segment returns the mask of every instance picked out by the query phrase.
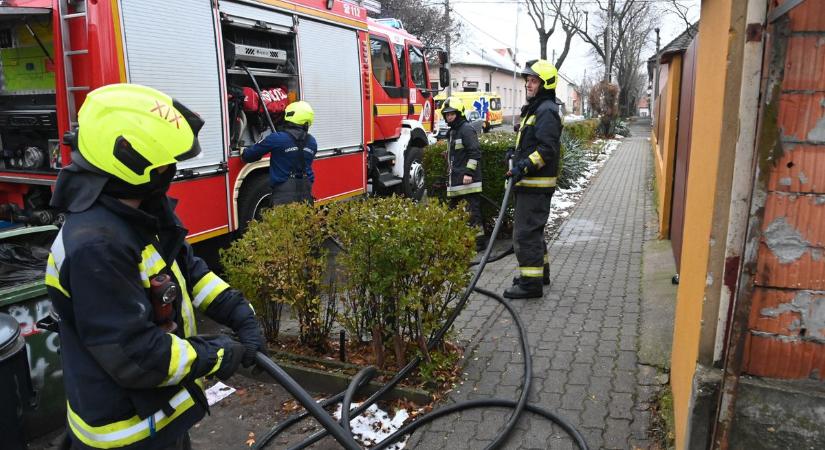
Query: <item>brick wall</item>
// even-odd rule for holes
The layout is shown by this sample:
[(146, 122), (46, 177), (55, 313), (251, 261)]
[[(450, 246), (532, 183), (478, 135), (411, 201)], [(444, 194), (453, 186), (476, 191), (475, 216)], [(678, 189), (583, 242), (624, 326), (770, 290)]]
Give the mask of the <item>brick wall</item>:
[(783, 81), (780, 88), (777, 117), (777, 140), (781, 143), (768, 167), (767, 192), (756, 266), (755, 286), (749, 324), (750, 329), (745, 348), (745, 371), (753, 375), (776, 378), (795, 379), (808, 378), (825, 379), (825, 10), (819, 0), (807, 0), (789, 13), (788, 36), (775, 38), (786, 39)]

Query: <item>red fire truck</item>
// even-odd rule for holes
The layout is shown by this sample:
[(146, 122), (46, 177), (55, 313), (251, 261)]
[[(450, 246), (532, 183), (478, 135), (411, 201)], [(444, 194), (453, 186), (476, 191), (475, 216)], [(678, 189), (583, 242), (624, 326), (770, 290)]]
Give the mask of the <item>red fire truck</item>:
[(239, 156), (242, 149), (267, 134), (266, 100), (307, 100), (317, 113), (311, 132), (319, 143), (313, 194), (319, 203), (375, 193), (395, 192), (419, 199), (425, 190), (422, 153), (433, 125), (433, 102), (423, 44), (402, 29), (399, 21), (367, 19), (367, 13), (381, 7), (372, 0), (80, 0), (0, 0), (0, 220), (41, 224), (59, 221), (60, 214), (47, 206), (58, 169), (70, 163), (70, 148), (60, 141), (64, 133), (76, 126), (77, 111), (89, 91), (106, 84), (126, 82), (143, 84), (162, 90), (199, 113), (207, 121), (199, 136), (203, 152), (196, 158), (179, 164), (170, 195), (179, 199), (178, 212), (190, 232), (189, 241), (196, 242), (239, 229), (268, 203), (267, 160), (245, 165)]

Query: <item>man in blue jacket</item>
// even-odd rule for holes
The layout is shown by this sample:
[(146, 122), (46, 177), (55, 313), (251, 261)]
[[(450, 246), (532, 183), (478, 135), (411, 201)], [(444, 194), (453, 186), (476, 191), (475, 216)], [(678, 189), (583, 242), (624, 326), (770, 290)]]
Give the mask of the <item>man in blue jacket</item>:
[(313, 121), (314, 113), (309, 103), (300, 100), (287, 106), (284, 117), (285, 122), (280, 131), (273, 132), (257, 143), (243, 150), (242, 158), (246, 163), (260, 160), (265, 154), (270, 153), (270, 184), (272, 191), (271, 202), (272, 206), (296, 202), (304, 202), (313, 203), (312, 190), (314, 175), (311, 166), (317, 151), (317, 143), (315, 138), (307, 132)]

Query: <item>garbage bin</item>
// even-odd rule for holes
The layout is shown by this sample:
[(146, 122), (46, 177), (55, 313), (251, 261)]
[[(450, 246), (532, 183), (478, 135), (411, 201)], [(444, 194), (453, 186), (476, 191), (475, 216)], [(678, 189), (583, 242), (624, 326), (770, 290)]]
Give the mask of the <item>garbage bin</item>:
[(26, 442), (23, 430), (23, 413), (26, 405), (30, 404), (34, 394), (31, 384), (25, 342), (20, 332), (19, 323), (8, 314), (0, 313), (0, 423), (3, 429), (2, 448), (11, 450), (26, 449)]
[[(46, 260), (42, 261), (42, 265), (32, 263), (24, 268), (20, 260), (48, 258), (48, 250), (58, 231), (55, 226), (42, 226), (0, 230), (0, 250), (16, 250), (12, 253), (0, 251), (0, 312), (10, 315), (19, 323), (19, 335), (24, 339), (32, 385), (36, 393), (36, 403), (24, 404), (22, 429), (27, 441), (45, 435), (65, 425), (66, 415), (66, 402), (62, 374), (62, 365), (59, 353), (59, 340), (57, 334), (36, 327), (36, 322), (49, 314), (51, 306), (44, 281), (44, 274), (33, 271), (29, 277), (20, 276), (33, 266), (45, 269)], [(28, 254), (22, 250), (28, 248)], [(5, 448), (1, 442), (0, 448)]]

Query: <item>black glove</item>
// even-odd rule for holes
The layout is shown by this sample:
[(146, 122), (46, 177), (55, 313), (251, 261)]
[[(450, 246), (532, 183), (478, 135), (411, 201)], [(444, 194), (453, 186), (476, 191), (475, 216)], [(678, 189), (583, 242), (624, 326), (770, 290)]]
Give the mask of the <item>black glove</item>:
[(226, 336), (220, 336), (215, 339), (216, 343), (218, 343), (223, 350), (223, 355), (218, 370), (213, 374), (221, 380), (226, 380), (232, 376), (238, 368), (245, 354), (246, 349), (243, 345), (232, 339)]
[(506, 173), (506, 178), (512, 178), (512, 182), (516, 183), (521, 180), (526, 173), (530, 165), (530, 161), (527, 159), (521, 159), (513, 164), (513, 168)]
[(245, 349), (242, 362), (244, 368), (249, 367), (255, 364), (255, 356), (257, 352), (267, 353), (267, 349), (266, 342), (259, 326), (254, 316), (250, 316), (241, 327), (235, 330), (241, 343)]

